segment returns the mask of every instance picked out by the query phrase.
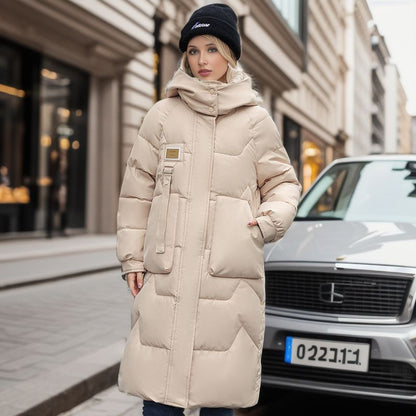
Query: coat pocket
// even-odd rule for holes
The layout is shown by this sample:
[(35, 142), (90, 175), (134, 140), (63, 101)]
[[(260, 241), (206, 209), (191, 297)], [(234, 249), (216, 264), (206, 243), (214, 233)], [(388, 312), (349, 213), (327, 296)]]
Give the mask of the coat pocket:
[(169, 273), (172, 269), (173, 265), (176, 229), (179, 199), (178, 194), (170, 194), (170, 179), (163, 183), (163, 191), (161, 195), (154, 197), (149, 215), (144, 244), (144, 266), (150, 273)]
[(223, 277), (252, 278), (261, 278), (264, 274), (264, 264), (263, 251), (264, 241), (258, 226), (251, 227), (247, 224), (253, 217), (248, 201), (230, 197), (222, 196), (218, 196), (216, 202), (212, 241), (209, 264), (209, 273), (214, 276)]

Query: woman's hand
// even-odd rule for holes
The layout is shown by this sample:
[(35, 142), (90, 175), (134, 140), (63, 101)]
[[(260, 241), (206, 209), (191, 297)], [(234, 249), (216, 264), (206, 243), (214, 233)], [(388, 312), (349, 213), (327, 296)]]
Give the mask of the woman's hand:
[(131, 272), (133, 273), (128, 273), (126, 277), (127, 284), (133, 297), (136, 297), (143, 285), (144, 273), (142, 272)]
[(249, 227), (258, 225), (258, 223), (256, 219), (251, 220), (248, 224)]

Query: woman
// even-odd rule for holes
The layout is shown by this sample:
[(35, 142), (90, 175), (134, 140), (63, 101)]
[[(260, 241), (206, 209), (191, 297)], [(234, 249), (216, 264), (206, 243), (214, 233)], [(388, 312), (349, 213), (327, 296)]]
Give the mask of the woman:
[(225, 4), (212, 4), (196, 10), (182, 30), (179, 47), (184, 53), (181, 67), (176, 72), (167, 88), (167, 97), (154, 105), (144, 119), (128, 160), (120, 195), (118, 219), (118, 254), (127, 283), (135, 299), (132, 308), (132, 329), (126, 345), (119, 372), (119, 390), (144, 398), (144, 415), (181, 415), (184, 408), (201, 408), (201, 415), (232, 415), (232, 409), (253, 406), (258, 401), (261, 371), (260, 364), (264, 327), (264, 287), (263, 244), (281, 239), (294, 219), (300, 194), (300, 186), (274, 123), (265, 109), (260, 106), (258, 94), (252, 89), (250, 77), (237, 66), (241, 51), (236, 14)]

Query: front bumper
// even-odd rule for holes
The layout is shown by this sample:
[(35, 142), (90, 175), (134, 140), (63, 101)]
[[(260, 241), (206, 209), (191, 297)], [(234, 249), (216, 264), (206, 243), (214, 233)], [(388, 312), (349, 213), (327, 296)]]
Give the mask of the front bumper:
[[(388, 325), (335, 323), (292, 318), (272, 314), (266, 312), (266, 327), (262, 360), (262, 383), (266, 386), (274, 386), (324, 392), (345, 395), (411, 403), (416, 403), (416, 324)], [(284, 362), (285, 339), (288, 335), (332, 340), (370, 343), (370, 363), (368, 372), (362, 373), (351, 371), (330, 369), (288, 364)]]

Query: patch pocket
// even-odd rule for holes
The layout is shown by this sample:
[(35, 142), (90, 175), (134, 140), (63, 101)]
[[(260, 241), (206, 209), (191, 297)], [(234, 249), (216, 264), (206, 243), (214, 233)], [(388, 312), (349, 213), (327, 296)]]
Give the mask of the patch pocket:
[(144, 244), (144, 267), (148, 272), (161, 274), (168, 273), (172, 270), (174, 254), (179, 197), (177, 194), (166, 195), (162, 194), (153, 199), (151, 210), (150, 210)]
[(218, 196), (216, 201), (212, 241), (209, 264), (209, 273), (214, 276), (223, 277), (252, 278), (261, 278), (264, 274), (264, 262), (263, 251), (264, 241), (258, 226), (249, 227), (248, 223), (253, 217), (248, 201), (230, 197)]

